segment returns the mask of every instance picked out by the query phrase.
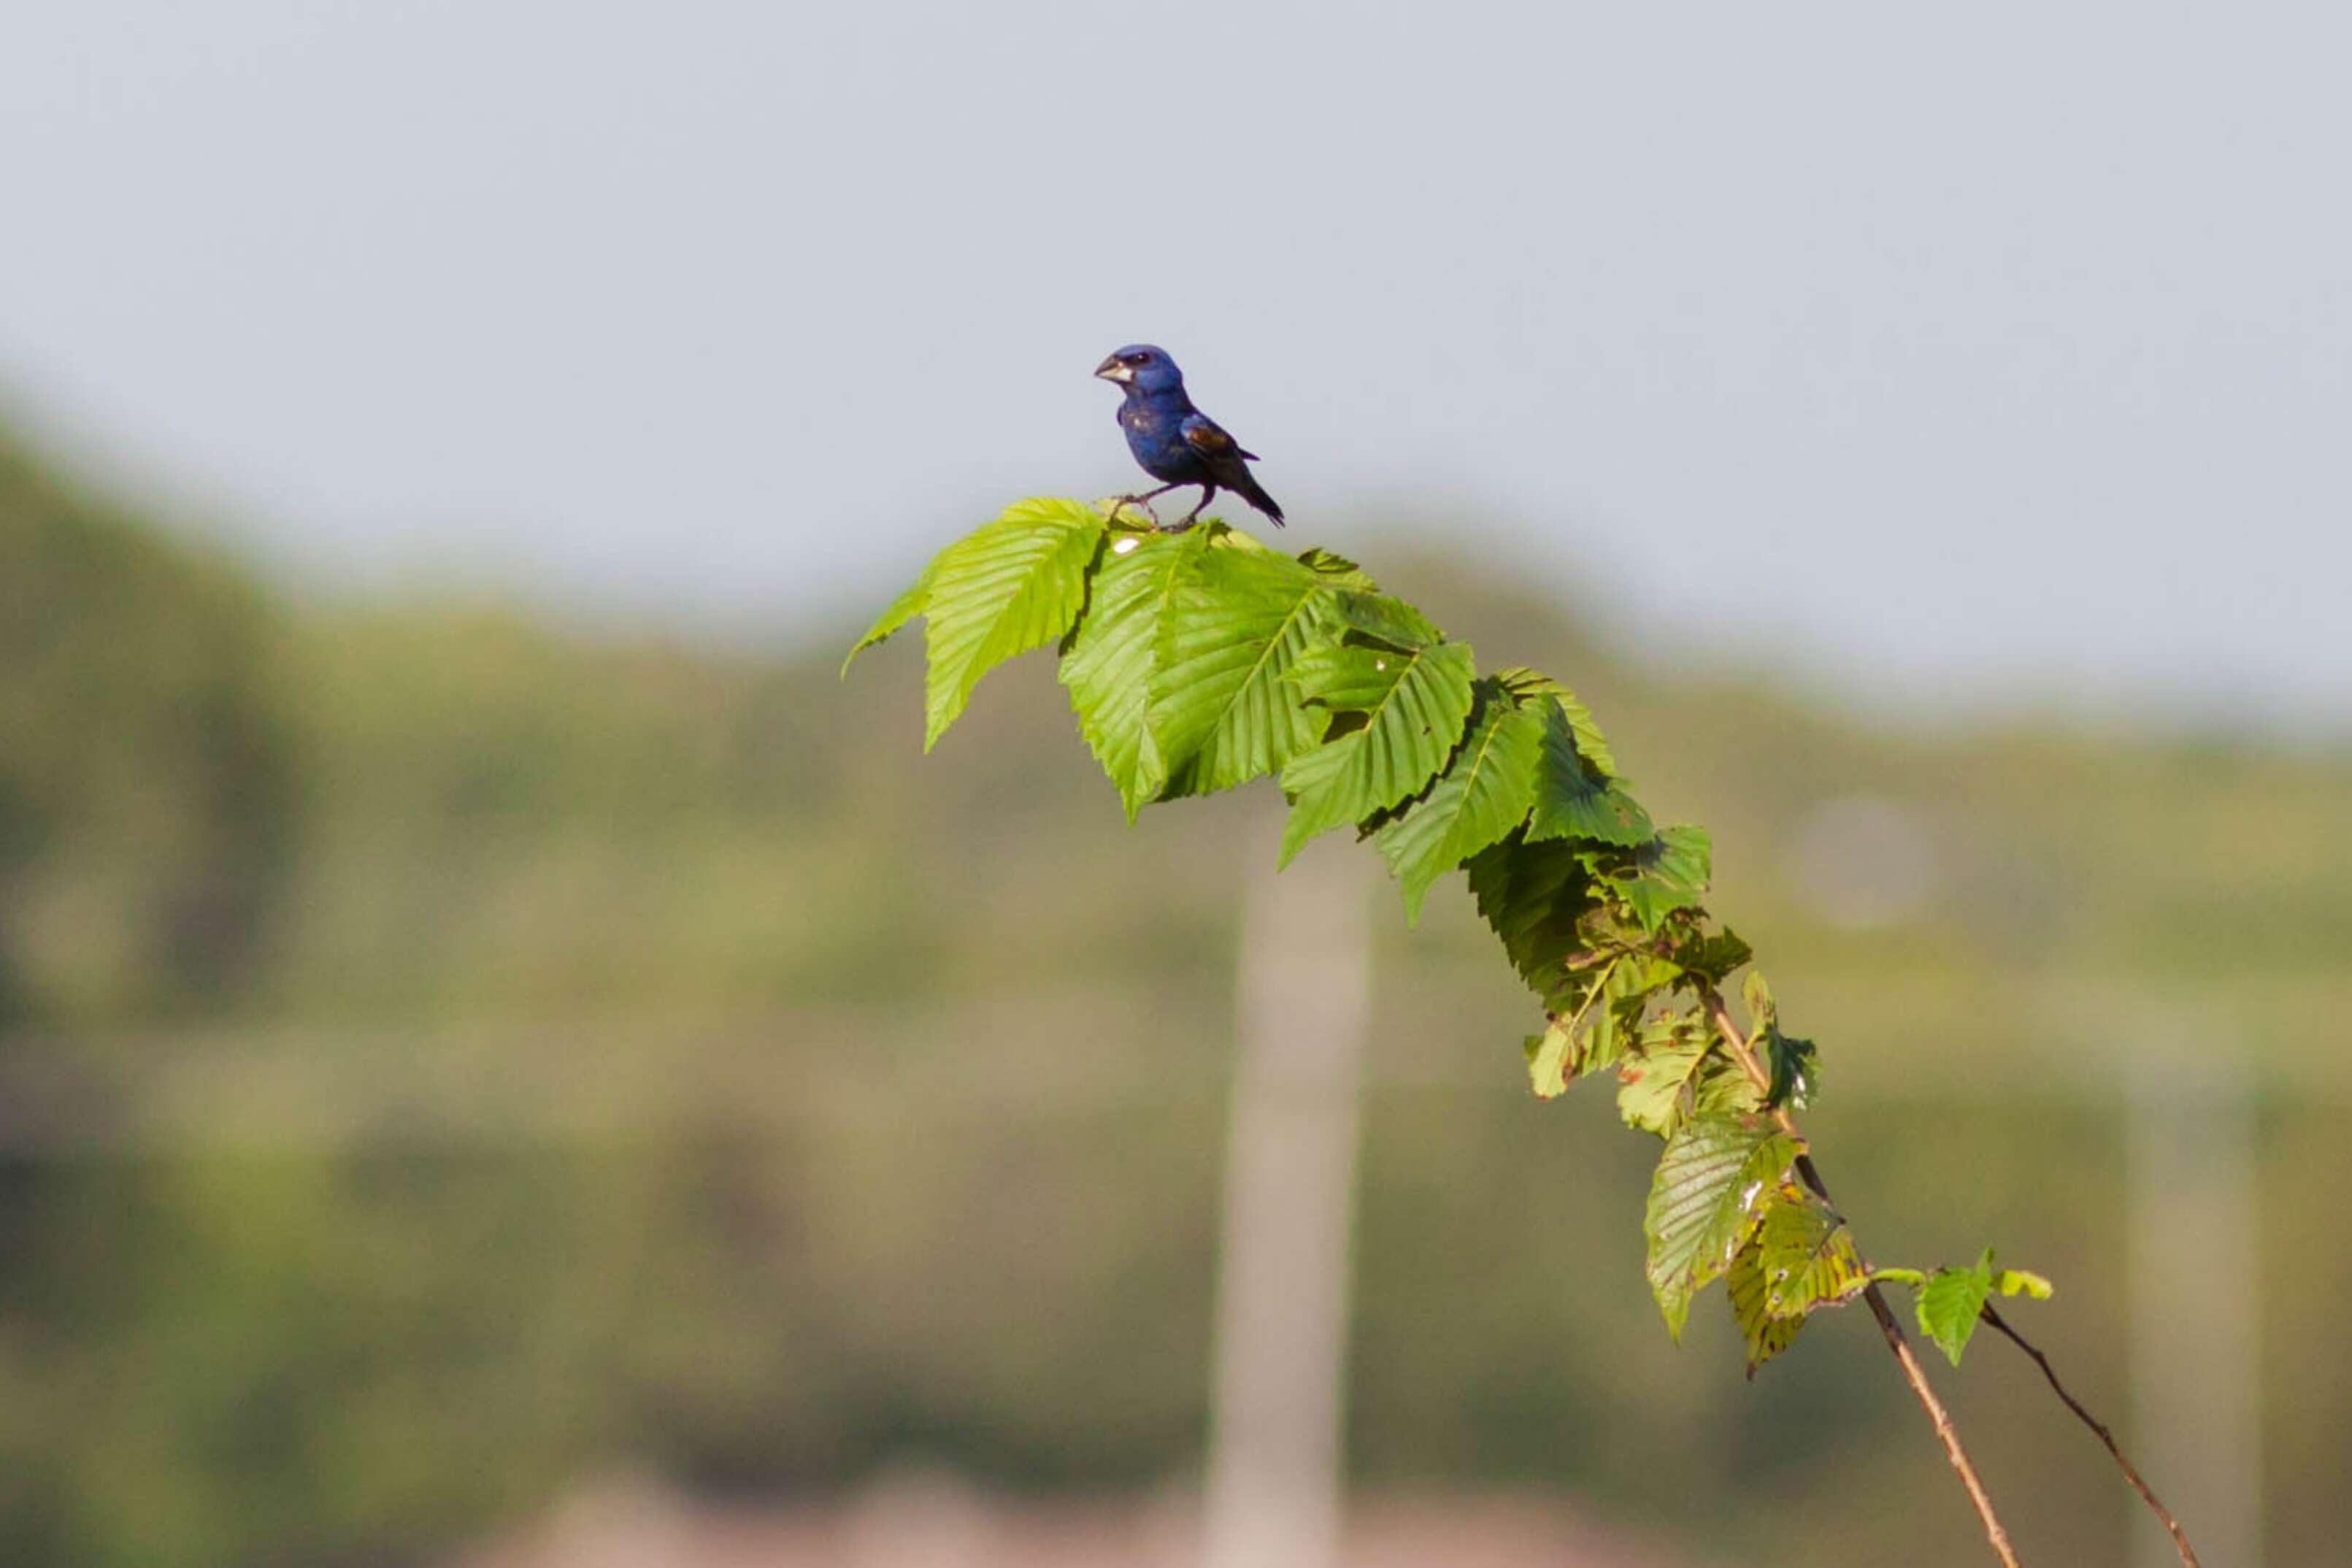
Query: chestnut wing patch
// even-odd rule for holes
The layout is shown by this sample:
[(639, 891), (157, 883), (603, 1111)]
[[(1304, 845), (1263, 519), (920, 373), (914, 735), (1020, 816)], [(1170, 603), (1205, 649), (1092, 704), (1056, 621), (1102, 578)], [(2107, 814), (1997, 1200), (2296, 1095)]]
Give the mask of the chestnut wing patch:
[(1205, 458), (1236, 457), (1255, 459), (1255, 455), (1241, 448), (1229, 434), (1207, 419), (1198, 417), (1185, 422), (1182, 431), (1186, 442)]

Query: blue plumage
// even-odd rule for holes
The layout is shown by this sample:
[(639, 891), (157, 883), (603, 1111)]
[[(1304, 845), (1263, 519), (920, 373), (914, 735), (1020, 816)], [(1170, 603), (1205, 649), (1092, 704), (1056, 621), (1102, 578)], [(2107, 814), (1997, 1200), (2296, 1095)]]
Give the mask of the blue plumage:
[(1192, 510), (1170, 531), (1191, 527), (1221, 488), (1235, 491), (1278, 527), (1283, 524), (1283, 510), (1257, 482), (1246, 465), (1256, 458), (1190, 403), (1180, 369), (1165, 351), (1150, 344), (1129, 344), (1106, 358), (1094, 374), (1122, 387), (1123, 400), (1117, 416), (1136, 461), (1146, 472), (1163, 482), (1158, 489), (1122, 500), (1140, 504), (1171, 489), (1198, 485), (1203, 492)]

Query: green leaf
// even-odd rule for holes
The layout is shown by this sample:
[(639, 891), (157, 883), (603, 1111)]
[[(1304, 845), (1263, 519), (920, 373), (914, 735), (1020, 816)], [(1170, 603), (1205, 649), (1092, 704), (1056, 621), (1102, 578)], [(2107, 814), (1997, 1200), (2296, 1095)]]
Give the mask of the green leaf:
[(1578, 1070), (1591, 1071), (1616, 1062), (1631, 1044), (1630, 1034), (1637, 1027), (1647, 998), (1672, 984), (1680, 972), (1672, 963), (1643, 951), (1621, 950), (1568, 971), (1568, 980), (1546, 1000), (1555, 1016), (1565, 1017), (1586, 1036), (1578, 1058)]
[(1647, 1276), (1671, 1333), (1678, 1340), (1693, 1294), (1724, 1272), (1743, 1238), (1757, 1199), (1780, 1183), (1800, 1147), (1795, 1141), (1758, 1121), (1695, 1118), (1683, 1121), (1667, 1142), (1656, 1168), (1645, 1212), (1644, 1231), (1649, 1242)]
[(1112, 541), (1090, 586), (1087, 605), (1060, 664), (1059, 674), (1089, 748), (1118, 791), (1128, 819), (1132, 823), (1141, 805), (1155, 797), (1166, 778), (1165, 762), (1148, 721), (1150, 687), (1157, 654), (1159, 630), (1185, 566), (1207, 546), (1208, 531), (1197, 529), (1178, 534), (1119, 532)]
[(1747, 1350), (1747, 1374), (1751, 1380), (1761, 1364), (1788, 1349), (1806, 1322), (1806, 1315), (1780, 1316), (1770, 1311), (1768, 1277), (1762, 1264), (1761, 1247), (1752, 1239), (1736, 1253), (1727, 1273), (1727, 1291), (1736, 1323), (1739, 1327)]
[(1745, 1117), (1761, 1112), (1763, 1098), (1745, 1070), (1724, 1053), (1711, 1053), (1704, 1061), (1695, 1081), (1691, 1099), (1693, 1114), (1705, 1117)]
[(1705, 894), (1710, 872), (1710, 842), (1706, 829), (1694, 826), (1676, 826), (1663, 829), (1632, 856), (1630, 874), (1617, 879), (1614, 887), (1645, 931), (1654, 933), (1668, 915), (1677, 910), (1696, 907)]
[(1286, 865), (1305, 843), (1324, 831), (1371, 816), (1421, 791), (1438, 772), (1461, 737), (1473, 703), (1474, 658), (1468, 645), (1443, 643), (1409, 652), (1338, 645), (1318, 646), (1298, 658), (1286, 674), (1307, 703), (1367, 715), (1364, 722), (1294, 758), (1285, 767), (1281, 784), (1295, 803), (1284, 833), (1280, 862)]
[(1989, 1249), (1978, 1264), (1967, 1268), (1937, 1269), (1916, 1293), (1916, 1315), (1921, 1331), (1942, 1349), (1956, 1367), (1973, 1333), (1992, 1283), (1991, 1253)]
[(1712, 1042), (1706, 1036), (1684, 1026), (1685, 1020), (1675, 1019), (1657, 1037), (1645, 1038), (1639, 1052), (1626, 1056), (1617, 1066), (1622, 1084), (1617, 1100), (1622, 1119), (1628, 1127), (1649, 1131), (1663, 1138), (1670, 1137), (1683, 1119), (1685, 1092), (1698, 1071)]
[(1527, 836), (1530, 841), (1573, 837), (1628, 847), (1648, 844), (1656, 831), (1647, 813), (1617, 782), (1595, 771), (1580, 752), (1569, 712), (1559, 697), (1550, 697), (1533, 705), (1544, 721), (1544, 738), (1534, 804)]
[(1320, 547), (1310, 547), (1300, 552), (1297, 558), (1301, 564), (1336, 586), (1367, 592), (1376, 592), (1376, 584), (1355, 563)]
[(1785, 1105), (1801, 1110), (1811, 1106), (1819, 1092), (1818, 1048), (1811, 1039), (1784, 1035), (1776, 1027), (1768, 1030), (1761, 1039), (1754, 1042), (1769, 1074), (1769, 1082), (1763, 1104), (1767, 1110)]
[(1438, 878), (1512, 832), (1525, 819), (1532, 795), (1535, 761), (1541, 742), (1540, 721), (1530, 711), (1509, 705), (1496, 696), (1475, 722), (1445, 769), (1422, 797), (1375, 832), (1373, 841), (1402, 884), (1409, 921), (1416, 921), (1425, 895)]
[(931, 586), (940, 558), (935, 555), (912, 584), (891, 603), (847, 652), (840, 668), (840, 675), (845, 679), (852, 663), (858, 654), (887, 640), (917, 615), (923, 613), (929, 600)]
[(1867, 1288), (1868, 1282), (1847, 1229), (1828, 1206), (1809, 1191), (1784, 1180), (1761, 1197), (1751, 1228), (1732, 1260), (1726, 1281), (1733, 1312), (1748, 1347), (1748, 1372), (1750, 1378), (1763, 1363), (1788, 1348), (1814, 1310), (1841, 1305)]
[(1340, 616), (1351, 633), (1401, 649), (1413, 649), (1444, 640), (1442, 633), (1416, 607), (1393, 596), (1369, 592), (1354, 592), (1344, 595), (1340, 602)]
[(1578, 929), (1580, 918), (1597, 907), (1588, 889), (1590, 875), (1575, 849), (1561, 841), (1529, 846), (1517, 834), (1475, 856), (1468, 868), (1470, 888), (1480, 913), (1501, 940), (1515, 968), (1538, 994), (1549, 997), (1566, 977), (1565, 962), (1570, 951), (1584, 946)]
[(1749, 1042), (1767, 1068), (1769, 1082), (1760, 1105), (1770, 1110), (1785, 1104), (1800, 1110), (1810, 1105), (1819, 1091), (1818, 1050), (1811, 1040), (1784, 1035), (1778, 1026), (1776, 1005), (1767, 980), (1760, 971), (1750, 971), (1743, 984), (1743, 999), (1748, 1015)]
[(1556, 1020), (1543, 1035), (1526, 1037), (1525, 1047), (1533, 1092), (1540, 1099), (1553, 1099), (1565, 1092), (1570, 1076), (1572, 1035)]
[(1087, 571), (1105, 532), (1103, 518), (1079, 501), (1042, 498), (1020, 502), (943, 552), (935, 563), (924, 612), (928, 618), (927, 752), (961, 713), (979, 679), (999, 662), (1060, 638), (1076, 621), (1085, 603)]
[(1848, 1226), (1812, 1193), (1793, 1185), (1783, 1185), (1760, 1219), (1756, 1236), (1767, 1280), (1769, 1310), (1779, 1316), (1804, 1316), (1819, 1307), (1843, 1304), (1863, 1291), (1870, 1282)]
[(1302, 652), (1335, 633), (1339, 593), (1333, 574), (1259, 547), (1213, 547), (1213, 542), (1181, 572), (1160, 625), (1148, 712), (1149, 724), (1160, 748), (1168, 776), (1162, 797), (1218, 792), (1276, 770), (1320, 741), (1328, 715), (1306, 708), (1283, 675)]
[(2011, 1297), (2022, 1295), (2033, 1300), (2049, 1300), (2054, 1294), (2054, 1284), (2046, 1277), (2031, 1271), (2003, 1268), (1993, 1272), (1992, 1288), (2000, 1294)]
[(1719, 986), (1730, 973), (1750, 961), (1753, 953), (1747, 943), (1727, 929), (1681, 943), (1673, 950), (1672, 957), (1686, 973), (1707, 984)]
[(1539, 697), (1549, 697), (1559, 702), (1576, 739), (1578, 752), (1605, 777), (1616, 777), (1616, 763), (1601, 731), (1588, 710), (1562, 682), (1527, 667), (1511, 667), (1497, 672), (1495, 678), (1520, 703), (1531, 703)]

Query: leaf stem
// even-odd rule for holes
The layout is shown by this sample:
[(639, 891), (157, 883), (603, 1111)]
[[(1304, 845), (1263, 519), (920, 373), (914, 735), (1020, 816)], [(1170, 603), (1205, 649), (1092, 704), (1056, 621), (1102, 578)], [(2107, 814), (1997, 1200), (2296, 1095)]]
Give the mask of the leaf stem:
[(2036, 1363), (2054, 1393), (2081, 1421), (2102, 1441), (2126, 1479), (2169, 1534), (2184, 1568), (2200, 1568), (2200, 1562), (2180, 1524), (2166, 1508), (2121, 1450), (2108, 1427), (2095, 1417), (2063, 1385), (2045, 1354), (2014, 1329), (1989, 1300), (1979, 1313), (1984, 1322), (2008, 1338)]
[[(2022, 1568), (1985, 1488), (1961, 1442), (1948, 1413), (1928, 1382), (1878, 1283), (1873, 1280), (1863, 1294), (1913, 1394), (1928, 1416), (1979, 1516), (1990, 1545), (2004, 1568)], [(1731, 1055), (1760, 1093), (1769, 1093), (1770, 1079), (1749, 1043), (1733, 1021), (1719, 992), (1709, 986), (1700, 991), (1701, 999)], [(1795, 1163), (1800, 1176), (1823, 1202), (1834, 1205), (1809, 1155), (1801, 1154)], [(1801, 1138), (1792, 1115), (1783, 1106), (1772, 1112), (1780, 1129), (1793, 1138)]]

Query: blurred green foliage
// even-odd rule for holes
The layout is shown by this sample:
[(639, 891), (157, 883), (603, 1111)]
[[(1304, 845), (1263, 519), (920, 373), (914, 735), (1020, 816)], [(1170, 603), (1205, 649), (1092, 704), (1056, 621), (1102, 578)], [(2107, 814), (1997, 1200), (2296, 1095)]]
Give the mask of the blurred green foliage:
[[(0, 1042), (0, 1561), (85, 1565), (414, 1561), (620, 1463), (722, 1490), (829, 1489), (913, 1458), (1031, 1486), (1143, 1486), (1194, 1465), (1202, 1431), (1236, 889), (1277, 842), (1265, 791), (1125, 824), (1043, 662), (1000, 674), (922, 766), (919, 649), (886, 647), (847, 688), (832, 666), (842, 626), (799, 627), (773, 656), (585, 633), (487, 605), (287, 605), (11, 456), (0, 510), (0, 821), (16, 1025)], [(1949, 731), (1868, 728), (1749, 682), (1612, 659), (1557, 605), (1390, 551), (1386, 576), (1497, 663), (1528, 661), (1572, 678), (1655, 812), (1716, 830), (1717, 907), (1770, 948), (1781, 1005), (1837, 1045), (1833, 1097), (1809, 1119), (1860, 1227), (1892, 1256), (1966, 1264), (1987, 1235), (2068, 1287), (2046, 1347), (2101, 1409), (2123, 1408), (2120, 1102), (2133, 1020), (2167, 1019), (2274, 1081), (2276, 1274), (2265, 1299), (2273, 1553), (2284, 1563), (2351, 1530), (2352, 1384), (2294, 1349), (2328, 1340), (2352, 1247), (2299, 1219), (2352, 1200), (2344, 1100), (2326, 1097), (2352, 1008), (2352, 761), (2343, 745), (2097, 734), (2073, 720)], [(1822, 1324), (1805, 1354), (1741, 1384), (1738, 1336), (1712, 1311), (1670, 1351), (1638, 1270), (1646, 1157), (1603, 1098), (1535, 1102), (1518, 1054), (1525, 1003), (1459, 889), (1439, 886), (1417, 932), (1384, 916), (1362, 1181), (1350, 1453), (1368, 1481), (1556, 1485), (1629, 1519), (1680, 1518), (1701, 1550), (1766, 1520), (1803, 1521), (1827, 1562), (1891, 1561), (1973, 1528), (1864, 1322)], [(2019, 1368), (1980, 1350), (1952, 1395), (2015, 1529), (2053, 1562), (2119, 1562), (2124, 1513), (2083, 1509), (2113, 1475)], [(1825, 805), (1851, 796), (1896, 804), (1937, 852), (1933, 895), (1898, 920), (1856, 925), (1822, 897), (1805, 847)], [(1926, 1076), (1937, 1093), (1885, 1104), (1873, 1088)]]
[(0, 1018), (94, 1019), (131, 1011), (150, 1015), (214, 1000), (247, 979), (284, 865), (292, 826), (289, 744), (268, 680), (276, 627), (254, 585), (226, 564), (168, 544), (121, 511), (62, 483), (0, 431)]

